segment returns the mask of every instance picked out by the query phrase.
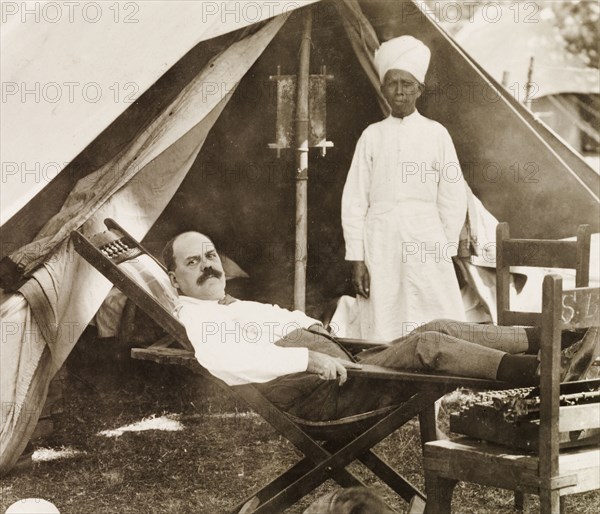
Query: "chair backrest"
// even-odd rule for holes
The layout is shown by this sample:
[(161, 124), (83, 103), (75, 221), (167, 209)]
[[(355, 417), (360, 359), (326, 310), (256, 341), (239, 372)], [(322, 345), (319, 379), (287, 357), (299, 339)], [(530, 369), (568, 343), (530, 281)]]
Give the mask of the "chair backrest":
[(108, 231), (97, 234), (88, 239), (79, 231), (72, 232), (72, 237), (76, 251), (101, 272), (140, 308), (175, 338), (178, 343), (186, 349), (193, 351), (193, 347), (187, 337), (185, 328), (172, 314), (178, 302), (177, 292), (171, 286), (164, 266), (157, 260), (139, 243), (115, 222), (110, 219), (105, 220)]
[(497, 317), (499, 325), (527, 325), (532, 326), (540, 324), (541, 313), (514, 311), (510, 309), (510, 266), (517, 266), (574, 269), (576, 273), (576, 287), (583, 287), (589, 285), (589, 273), (591, 230), (590, 225), (580, 225), (577, 231), (577, 241), (570, 241), (535, 239), (510, 239), (509, 223), (499, 223), (496, 232), (496, 279)]
[(559, 420), (561, 367), (561, 334), (563, 330), (571, 330), (589, 328), (595, 332), (591, 334), (595, 345), (599, 345), (600, 319), (600, 288), (585, 287), (563, 290), (561, 277), (557, 275), (548, 275), (544, 278), (541, 320), (541, 358), (540, 403), (539, 458), (539, 472), (541, 477), (555, 477), (558, 473), (559, 433), (577, 430), (600, 428), (600, 419), (590, 419), (598, 416), (579, 416), (573, 412), (569, 415), (562, 414)]

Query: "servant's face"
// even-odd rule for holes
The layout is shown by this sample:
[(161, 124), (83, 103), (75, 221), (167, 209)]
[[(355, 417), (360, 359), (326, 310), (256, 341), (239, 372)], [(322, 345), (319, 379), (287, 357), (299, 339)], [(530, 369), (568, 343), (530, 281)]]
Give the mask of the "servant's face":
[(386, 99), (392, 109), (392, 115), (396, 117), (404, 117), (414, 112), (417, 99), (422, 95), (423, 87), (412, 74), (406, 71), (397, 69), (390, 69), (386, 74), (381, 89), (383, 95)]
[(175, 259), (175, 270), (168, 273), (172, 284), (181, 294), (203, 300), (221, 300), (225, 294), (225, 276), (220, 258), (212, 242), (205, 235), (195, 232), (183, 233), (176, 239), (173, 245), (173, 252)]

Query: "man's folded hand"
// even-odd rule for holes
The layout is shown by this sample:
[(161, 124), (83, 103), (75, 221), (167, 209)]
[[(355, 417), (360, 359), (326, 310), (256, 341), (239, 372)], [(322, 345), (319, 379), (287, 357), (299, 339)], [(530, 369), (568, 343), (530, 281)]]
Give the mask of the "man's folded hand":
[(343, 385), (347, 379), (347, 369), (359, 369), (363, 368), (360, 364), (337, 358), (335, 358), (319, 352), (309, 351), (309, 357), (308, 361), (307, 372), (317, 374), (322, 380), (335, 380), (339, 376), (339, 385)]

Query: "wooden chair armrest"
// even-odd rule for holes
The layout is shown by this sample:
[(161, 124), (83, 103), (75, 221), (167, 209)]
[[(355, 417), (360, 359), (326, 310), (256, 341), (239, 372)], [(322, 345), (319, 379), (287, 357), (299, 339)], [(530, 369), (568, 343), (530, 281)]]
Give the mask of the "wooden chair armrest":
[(131, 357), (134, 359), (151, 361), (159, 364), (178, 365), (186, 367), (196, 373), (204, 375), (208, 373), (197, 361), (192, 351), (181, 348), (159, 347), (152, 347), (148, 348), (135, 348), (131, 349)]
[[(348, 375), (352, 377), (405, 382), (422, 386), (427, 385), (447, 388), (451, 387), (455, 388), (466, 387), (477, 389), (505, 389), (515, 387), (510, 384), (498, 381), (448, 375), (433, 372), (427, 373), (408, 371), (403, 371), (372, 365), (364, 365), (361, 370), (348, 369)], [(133, 359), (148, 360), (161, 364), (182, 365), (197, 372), (203, 369), (197, 361), (192, 351), (179, 348), (156, 347), (148, 348), (133, 348), (130, 353)]]
[(358, 370), (352, 369), (348, 370), (348, 376), (393, 381), (408, 382), (421, 385), (426, 384), (453, 387), (458, 388), (463, 387), (477, 389), (506, 389), (513, 388), (515, 385), (500, 381), (443, 374), (438, 372), (424, 372), (405, 370), (400, 370), (379, 366), (363, 364), (362, 369)]

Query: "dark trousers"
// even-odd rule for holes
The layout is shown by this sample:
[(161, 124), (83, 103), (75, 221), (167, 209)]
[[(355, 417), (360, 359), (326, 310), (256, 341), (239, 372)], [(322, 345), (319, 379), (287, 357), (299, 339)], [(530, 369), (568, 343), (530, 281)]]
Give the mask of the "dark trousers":
[[(455, 375), (482, 378), (495, 379), (500, 360), (507, 353), (515, 354), (527, 352), (535, 335), (532, 329), (520, 327), (504, 327), (443, 320), (435, 320), (390, 343), (362, 352), (354, 359), (331, 338), (304, 330), (296, 330), (275, 344), (282, 346), (300, 346), (335, 357), (394, 368), (428, 371), (440, 371)], [(367, 412), (391, 405), (398, 405), (409, 399), (417, 390), (409, 384), (391, 384), (384, 381), (359, 378), (349, 379), (342, 387), (335, 381), (325, 381), (313, 374), (299, 373), (285, 376), (257, 386), (270, 400), (283, 410), (303, 419), (318, 421), (331, 420)]]

